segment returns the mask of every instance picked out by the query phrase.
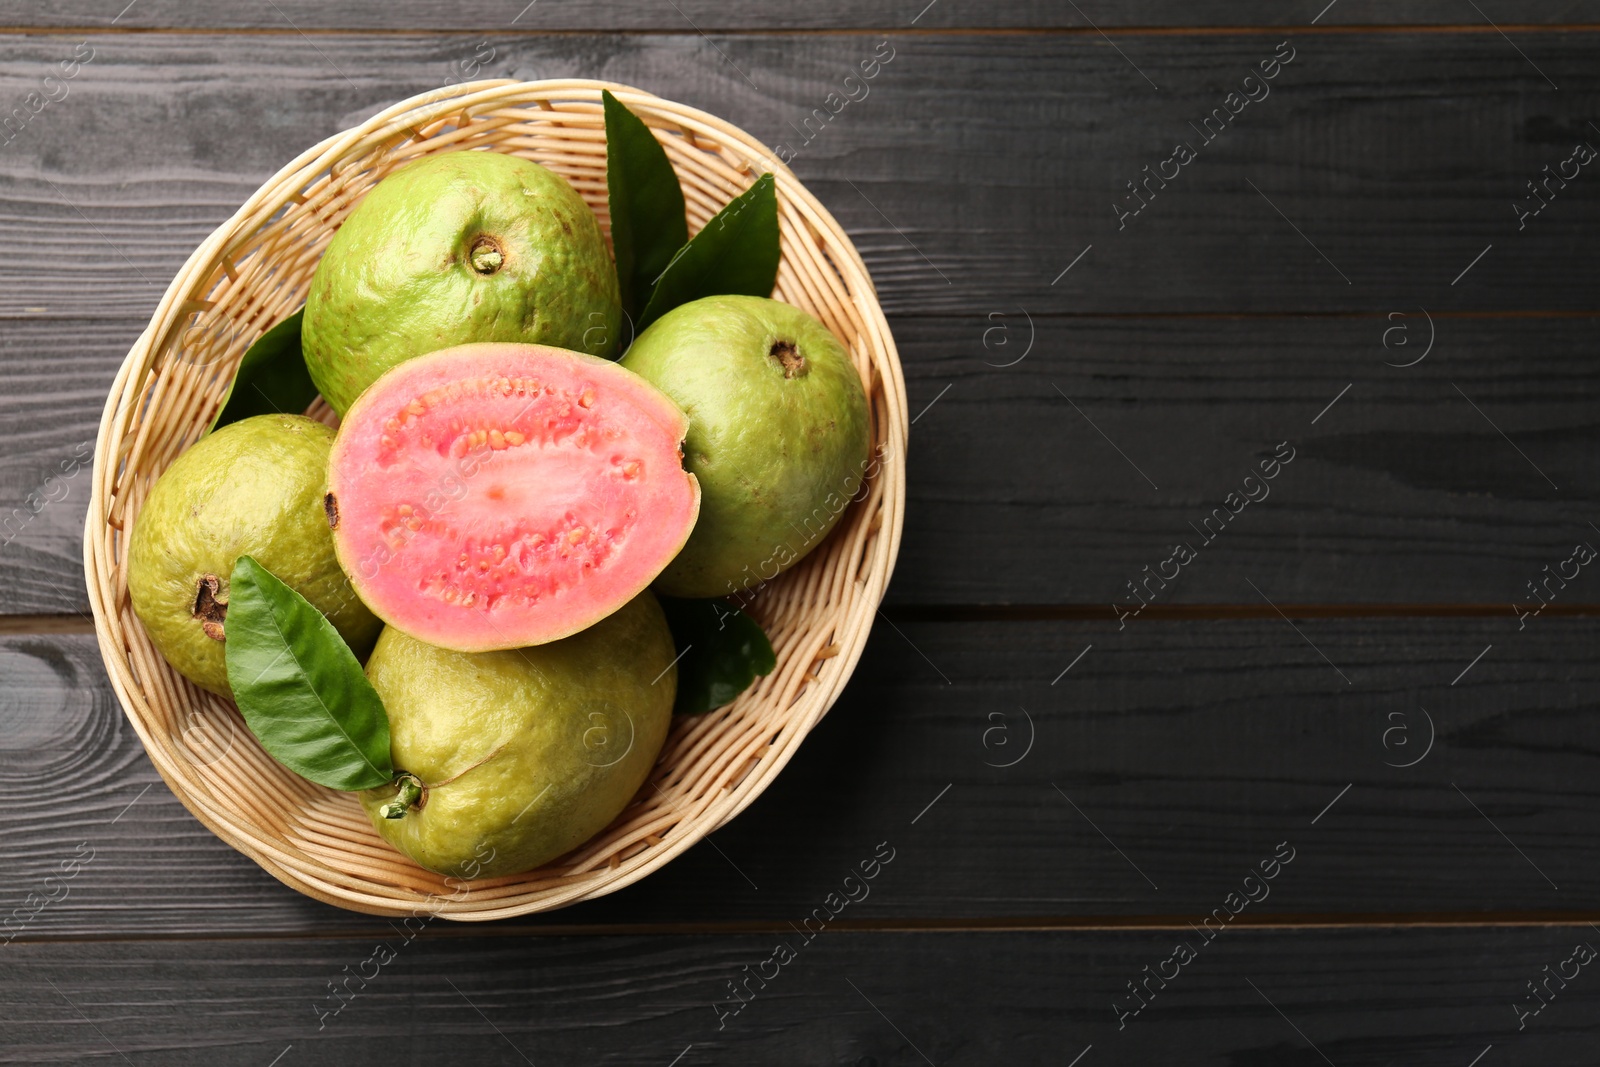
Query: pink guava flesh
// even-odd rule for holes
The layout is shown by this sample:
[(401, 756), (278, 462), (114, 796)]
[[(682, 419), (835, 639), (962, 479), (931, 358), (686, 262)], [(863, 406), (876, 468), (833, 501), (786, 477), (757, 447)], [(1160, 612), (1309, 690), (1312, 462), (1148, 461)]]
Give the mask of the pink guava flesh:
[(620, 608), (650, 584), (682, 547), (695, 524), (700, 498), (698, 483), (682, 466), (681, 447), (688, 421), (670, 399), (646, 381), (611, 362), (568, 351), (524, 344), (468, 344), (404, 362), (381, 377), (348, 410), (331, 453), (327, 509), (337, 554), (362, 600), (383, 620), (417, 639), (462, 652), (538, 645), (582, 631)]

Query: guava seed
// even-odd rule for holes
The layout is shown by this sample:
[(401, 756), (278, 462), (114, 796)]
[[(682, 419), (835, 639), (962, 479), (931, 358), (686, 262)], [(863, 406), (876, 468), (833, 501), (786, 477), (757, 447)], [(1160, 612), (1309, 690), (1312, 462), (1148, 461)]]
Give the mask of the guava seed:
[(778, 340), (770, 347), (769, 356), (777, 361), (782, 366), (785, 379), (792, 379), (802, 376), (807, 372), (808, 366), (804, 357), (793, 342), (786, 340)]
[[(333, 534), (342, 559), (380, 563), (357, 568), (351, 579), (356, 592), (414, 635), (462, 651), (537, 645), (574, 632), (644, 587), (681, 543), (698, 510), (697, 486), (673, 459), (687, 420), (668, 397), (611, 364), (552, 347), (502, 344), (441, 350), (401, 365), (351, 407), (336, 442), (324, 491), (336, 494), (340, 521)], [(512, 273), (517, 261), (509, 255), (500, 273)]]
[[(427, 427), (448, 426), (447, 435), (438, 445), (439, 454), (461, 459), (470, 454), (482, 456), (529, 444), (590, 449), (618, 436), (616, 428), (585, 418), (599, 397), (593, 389), (565, 390), (542, 384), (536, 377), (482, 376), (453, 381), (411, 399), (383, 420), (379, 443), (385, 463), (413, 445), (413, 435), (418, 435), (424, 447), (432, 447), (435, 439)], [(531, 401), (507, 421), (502, 414), (487, 418), (474, 410), (480, 401), (527, 397)], [(469, 405), (469, 414), (464, 417), (452, 414), (457, 404)]]
[[(492, 613), (499, 602), (530, 604), (555, 595), (569, 584), (550, 575), (552, 558), (570, 561), (570, 566), (588, 569), (604, 565), (627, 537), (627, 526), (596, 530), (570, 514), (558, 527), (537, 529), (525, 522), (499, 532), (493, 540), (468, 539), (455, 562), (454, 572), (435, 572), (418, 579), (415, 589), (420, 596)], [(493, 587), (505, 583), (508, 587), (492, 592), (473, 579), (482, 577)], [(428, 523), (425, 531), (432, 536), (436, 524)]]

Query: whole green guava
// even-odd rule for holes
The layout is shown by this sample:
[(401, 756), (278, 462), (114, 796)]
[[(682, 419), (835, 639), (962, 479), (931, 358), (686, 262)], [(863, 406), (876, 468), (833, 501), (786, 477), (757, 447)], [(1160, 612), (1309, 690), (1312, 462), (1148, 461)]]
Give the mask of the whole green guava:
[(127, 578), (132, 605), (152, 641), (171, 666), (200, 687), (229, 696), (224, 646), (230, 575), (239, 556), (247, 553), (326, 615), (359, 657), (371, 646), (382, 624), (356, 596), (336, 559), (324, 501), (333, 429), (299, 415), (270, 414), (251, 417), (223, 427), (189, 447), (158, 479), (138, 515), (129, 541)]
[(870, 418), (863, 384), (844, 347), (823, 324), (799, 308), (760, 296), (711, 296), (674, 308), (646, 329), (626, 353), (621, 364), (656, 385), (680, 406), (689, 418), (683, 464), (699, 481), (702, 495), (699, 518), (686, 546), (655, 582), (659, 592), (678, 597), (727, 596), (768, 580), (803, 557), (828, 534), (860, 487), (868, 466)]
[(363, 792), (360, 799), (381, 836), (427, 869), (460, 878), (492, 877), (531, 870), (573, 849), (609, 825), (642, 786), (666, 738), (676, 691), (675, 645), (661, 608), (648, 590), (596, 625), (565, 639), (534, 647), (478, 653), (454, 652), (421, 642), (392, 627), (384, 629), (367, 664), (367, 674), (389, 713), (392, 759), (402, 782)]
[(334, 235), (312, 278), (302, 326), (302, 348), (312, 379), (330, 405), (342, 415), (361, 392), (388, 369), (414, 356), (468, 342), (527, 342), (609, 357), (619, 336), (621, 313), (617, 276), (596, 217), (563, 177), (530, 160), (490, 151), (458, 151), (423, 158), (392, 173), (371, 189)]

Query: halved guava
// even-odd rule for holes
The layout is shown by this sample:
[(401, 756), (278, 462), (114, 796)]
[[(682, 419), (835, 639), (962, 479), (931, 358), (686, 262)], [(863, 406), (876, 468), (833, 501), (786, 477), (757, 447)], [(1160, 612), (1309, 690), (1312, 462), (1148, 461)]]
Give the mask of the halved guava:
[(457, 651), (484, 651), (542, 644), (574, 634), (610, 615), (647, 587), (682, 548), (698, 517), (699, 484), (681, 465), (687, 418), (663, 392), (616, 364), (584, 354), (534, 345), (485, 343), (457, 346), (405, 362), (383, 375), (348, 410), (331, 453), (326, 509), (337, 554), (362, 600), (383, 620), (412, 637)]

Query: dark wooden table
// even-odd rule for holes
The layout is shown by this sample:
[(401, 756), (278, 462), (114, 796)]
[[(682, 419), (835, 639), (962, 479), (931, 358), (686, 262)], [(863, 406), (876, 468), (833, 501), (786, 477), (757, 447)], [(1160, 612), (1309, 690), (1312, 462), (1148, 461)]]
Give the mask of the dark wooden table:
[[(1600, 388), (1595, 271), (1600, 203), (1600, 3), (1493, 0), (1071, 0), (461, 1), (57, 0), (0, 4), (0, 320), (0, 1062), (307, 1065), (566, 1064), (1543, 1065), (1600, 1063), (1600, 739), (1600, 566)], [(913, 412), (908, 524), (885, 614), (848, 691), (774, 788), (706, 846), (614, 897), (513, 924), (401, 926), (320, 905), (283, 887), (197, 824), (159, 781), (108, 687), (87, 617), (80, 556), (92, 439), (112, 374), (187, 252), (300, 149), (406, 95), (477, 76), (608, 78), (683, 100), (794, 150), (793, 168), (849, 230), (873, 272), (904, 359)], [(866, 88), (844, 80), (863, 59), (888, 53)], [(870, 884), (847, 880), (859, 863), (888, 854)]]

